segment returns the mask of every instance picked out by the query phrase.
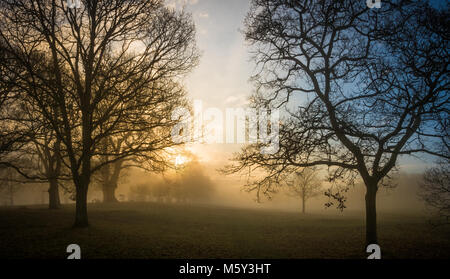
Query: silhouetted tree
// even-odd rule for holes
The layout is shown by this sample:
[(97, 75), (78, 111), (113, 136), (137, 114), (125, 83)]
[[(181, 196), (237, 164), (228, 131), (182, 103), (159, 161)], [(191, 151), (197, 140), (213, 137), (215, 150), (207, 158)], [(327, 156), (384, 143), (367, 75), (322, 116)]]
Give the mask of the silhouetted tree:
[[(149, 172), (160, 172), (173, 165), (165, 159), (166, 155), (169, 156), (168, 152), (163, 152), (164, 148), (174, 144), (169, 142), (170, 138), (161, 138), (161, 143), (155, 142), (154, 149), (144, 153), (136, 154), (123, 159), (117, 160), (110, 164), (104, 164), (119, 154), (122, 154), (122, 151), (127, 149), (130, 141), (134, 141), (132, 132), (126, 131), (113, 137), (107, 138), (100, 146), (101, 155), (98, 160), (103, 165), (99, 172), (97, 179), (102, 186), (103, 198), (103, 202), (110, 203), (119, 202), (115, 196), (115, 192), (118, 186), (120, 178), (124, 176), (124, 171), (132, 167), (142, 169)], [(181, 96), (176, 94), (171, 96), (166, 95), (165, 102), (171, 106), (164, 108), (161, 103), (157, 103), (159, 108), (153, 107), (149, 105), (148, 110), (160, 111), (159, 117), (161, 116), (170, 117), (171, 110), (174, 104), (180, 104)], [(158, 138), (149, 131), (149, 133), (142, 132), (140, 136)], [(164, 134), (167, 135), (171, 126), (165, 128)]]
[(60, 199), (59, 186), (59, 181), (62, 171), (63, 166), (62, 165), (61, 143), (59, 139), (54, 137), (50, 130), (49, 133), (44, 136), (41, 141), (35, 139), (34, 142), (35, 149), (38, 156), (40, 162), (40, 166), (44, 177), (48, 179), (49, 185), (48, 194), (49, 192), (49, 209), (59, 209), (61, 205)]
[[(47, 128), (51, 125), (39, 113), (39, 107), (35, 106), (32, 101), (17, 87), (17, 83), (9, 82), (10, 89), (17, 92), (14, 98), (9, 102), (8, 107), (3, 110), (4, 116), (2, 123), (17, 129), (16, 135), (21, 135), (20, 140), (13, 143), (15, 147), (11, 150), (2, 159), (2, 164), (7, 166), (13, 168), (22, 175), (21, 179), (26, 183), (38, 182), (41, 183), (48, 181), (49, 185), (49, 209), (56, 209), (60, 207), (58, 180), (62, 177), (62, 158), (61, 141), (55, 135), (54, 130)], [(65, 179), (68, 179), (66, 174)]]
[(449, 162), (440, 162), (437, 166), (430, 168), (426, 170), (423, 176), (423, 181), (420, 185), (420, 190), (419, 195), (427, 205), (431, 208), (433, 212), (437, 214), (439, 221), (435, 224), (446, 224), (446, 225), (450, 224), (450, 167)]
[(18, 181), (17, 178), (18, 175), (16, 171), (10, 168), (5, 167), (1, 167), (3, 168), (0, 168), (0, 195), (3, 196), (4, 201), (5, 199), (5, 204), (8, 204), (10, 206), (14, 206), (15, 204), (15, 197), (17, 192), (22, 188), (23, 184)]
[(215, 190), (213, 181), (211, 179), (204, 171), (203, 166), (194, 160), (188, 162), (183, 165), (182, 169), (177, 171), (177, 174), (171, 186), (171, 194), (177, 201), (182, 202), (192, 202), (207, 201), (211, 197)]
[[(245, 38), (253, 46), (254, 58), (259, 68), (258, 74), (253, 77), (258, 90), (253, 99), (253, 105), (259, 107), (279, 108), (294, 98), (294, 94), (303, 94), (301, 100), (282, 122), (278, 152), (274, 154), (263, 154), (259, 151), (264, 144), (253, 144), (245, 147), (235, 158), (236, 164), (227, 168), (228, 173), (260, 169), (266, 174), (262, 181), (276, 180), (289, 167), (309, 167), (321, 165), (328, 166), (330, 182), (345, 181), (351, 185), (357, 176), (361, 177), (366, 187), (366, 244), (377, 243), (376, 193), (396, 167), (399, 156), (404, 154), (425, 153), (439, 156), (443, 153), (436, 148), (436, 143), (441, 142), (448, 148), (449, 61), (448, 48), (448, 10), (435, 11), (422, 1), (398, 1), (384, 2), (380, 9), (369, 9), (364, 1), (347, 1), (321, 0), (313, 1), (253, 0), (250, 11), (245, 22)], [(424, 21), (433, 21), (436, 28), (428, 28)], [(441, 21), (430, 20), (434, 17), (442, 19)]]
[(286, 183), (290, 192), (295, 196), (300, 198), (302, 201), (302, 213), (305, 214), (306, 201), (311, 198), (319, 195), (323, 193), (322, 189), (322, 185), (321, 181), (317, 177), (317, 173), (316, 175), (317, 170), (313, 168), (303, 168), (305, 169), (294, 171), (291, 178), (286, 180)]
[[(76, 213), (74, 226), (83, 227), (88, 225), (87, 204), (87, 194), (92, 175), (104, 166), (139, 154), (149, 160), (159, 156), (155, 154), (171, 144), (170, 129), (177, 121), (172, 121), (168, 112), (183, 102), (184, 91), (177, 81), (178, 76), (188, 73), (198, 61), (198, 53), (195, 44), (195, 28), (190, 14), (168, 10), (160, 0), (104, 0), (84, 0), (80, 8), (68, 8), (65, 0), (4, 0), (0, 6), (0, 39), (5, 42), (2, 51), (12, 57), (16, 65), (7, 67), (7, 72), (19, 77), (15, 85), (31, 99), (65, 149), (64, 163), (70, 170), (72, 179), (76, 189)], [(109, 152), (103, 153), (100, 147), (101, 142), (110, 137), (116, 137), (125, 132), (132, 132), (127, 144), (119, 153)], [(94, 159), (108, 155), (110, 159), (94, 165)]]
[(147, 201), (147, 199), (151, 194), (152, 196), (152, 190), (149, 184), (141, 184), (134, 186), (130, 187), (129, 194), (129, 199), (133, 201), (141, 201), (139, 202)]
[[(99, 177), (98, 179), (102, 187), (103, 199), (103, 203), (112, 203), (119, 202), (115, 196), (115, 192), (118, 186), (120, 176), (122, 171), (123, 165), (123, 160), (118, 160), (111, 164), (107, 164), (102, 167), (99, 172)], [(120, 154), (120, 149), (121, 141), (120, 139), (116, 141), (107, 139), (102, 147), (106, 154), (109, 147), (117, 151), (119, 149)], [(101, 163), (103, 160), (104, 162), (109, 160), (109, 155), (105, 155), (100, 158)]]
[[(17, 100), (21, 99), (20, 89), (15, 85), (21, 73), (19, 72), (16, 73), (8, 71), (8, 68), (17, 66), (17, 64), (8, 53), (4, 51), (0, 51), (0, 134), (0, 165), (3, 166), (14, 167), (17, 169), (7, 157), (12, 153), (20, 149), (29, 142), (29, 136), (32, 135), (32, 131), (25, 129), (22, 124), (17, 121), (23, 118), (23, 111), (17, 105)], [(2, 50), (6, 47), (6, 42), (0, 38), (0, 50)]]

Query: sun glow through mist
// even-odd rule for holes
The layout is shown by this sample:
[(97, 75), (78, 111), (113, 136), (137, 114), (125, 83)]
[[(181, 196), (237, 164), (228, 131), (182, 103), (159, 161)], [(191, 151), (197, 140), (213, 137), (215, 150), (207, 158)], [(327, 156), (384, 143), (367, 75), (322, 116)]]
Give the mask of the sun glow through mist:
[(187, 161), (188, 160), (184, 157), (180, 155), (178, 155), (175, 159), (175, 166), (178, 167), (185, 164)]

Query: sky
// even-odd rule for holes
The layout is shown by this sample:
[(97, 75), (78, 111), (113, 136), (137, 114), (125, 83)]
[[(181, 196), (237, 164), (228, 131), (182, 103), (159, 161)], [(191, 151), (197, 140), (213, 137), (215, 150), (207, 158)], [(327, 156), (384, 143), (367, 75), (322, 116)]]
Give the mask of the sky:
[[(211, 0), (169, 0), (167, 5), (179, 9), (183, 7), (193, 15), (197, 30), (197, 44), (202, 54), (199, 66), (185, 79), (185, 85), (191, 100), (202, 100), (203, 109), (212, 108), (218, 108), (225, 114), (226, 108), (244, 107), (253, 90), (253, 85), (248, 81), (254, 70), (254, 65), (250, 60), (250, 56), (244, 41), (243, 35), (240, 31), (243, 27), (243, 21), (249, 8), (250, 1), (242, 0), (229, 0), (225, 1)], [(240, 144), (192, 144), (188, 149), (196, 155), (200, 161), (219, 167), (226, 163), (231, 158), (232, 153), (239, 150)]]
[[(244, 19), (249, 9), (250, 1), (246, 0), (168, 0), (166, 5), (178, 9), (184, 9), (192, 14), (197, 30), (197, 44), (202, 54), (200, 63), (191, 74), (186, 77), (185, 84), (190, 100), (202, 100), (203, 109), (214, 107), (222, 111), (225, 116), (225, 108), (232, 108), (245, 107), (248, 98), (255, 89), (249, 80), (255, 69), (255, 64), (251, 59), (248, 46), (245, 42), (242, 32)], [(187, 148), (198, 157), (199, 161), (214, 167), (219, 168), (228, 162), (234, 152), (239, 151), (241, 144), (192, 144)], [(426, 165), (430, 164), (430, 160), (408, 157), (402, 157), (400, 161), (402, 170), (411, 173), (421, 172)], [(432, 0), (433, 5), (438, 6), (449, 1)]]
[(225, 1), (209, 0), (179, 0), (174, 2), (181, 6), (184, 3), (186, 10), (192, 13), (197, 29), (197, 43), (202, 55), (200, 64), (187, 79), (187, 89), (192, 99), (201, 99), (205, 106), (212, 106), (220, 108), (241, 105), (252, 91), (252, 87), (248, 80), (252, 72), (252, 65), (242, 34), (239, 30), (242, 29), (244, 18), (249, 8), (249, 1), (243, 0), (229, 0)]

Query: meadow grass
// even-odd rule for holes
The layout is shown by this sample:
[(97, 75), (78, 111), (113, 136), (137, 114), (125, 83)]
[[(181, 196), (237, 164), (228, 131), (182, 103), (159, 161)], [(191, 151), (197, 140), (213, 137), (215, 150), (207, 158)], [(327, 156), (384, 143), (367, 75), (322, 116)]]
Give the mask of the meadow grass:
[[(232, 208), (215, 206), (148, 203), (121, 203), (115, 205), (89, 204), (89, 217), (90, 227), (82, 229), (72, 229), (74, 205), (66, 205), (60, 210), (49, 210), (41, 206), (0, 208), (0, 258), (66, 258), (66, 246), (73, 243), (80, 245), (83, 258), (262, 258), (367, 258), (364, 247), (364, 213), (338, 215), (305, 214), (293, 212)], [(450, 258), (450, 231), (446, 228), (434, 228), (427, 224), (427, 220), (419, 216), (395, 214), (379, 214), (379, 239), (383, 258)]]

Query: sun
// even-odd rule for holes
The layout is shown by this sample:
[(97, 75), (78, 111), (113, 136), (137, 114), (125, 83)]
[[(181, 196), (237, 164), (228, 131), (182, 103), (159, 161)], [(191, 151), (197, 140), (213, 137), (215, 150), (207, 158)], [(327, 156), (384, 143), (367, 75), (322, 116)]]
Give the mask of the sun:
[(187, 159), (184, 157), (180, 155), (178, 155), (175, 159), (175, 166), (178, 167), (186, 163)]

